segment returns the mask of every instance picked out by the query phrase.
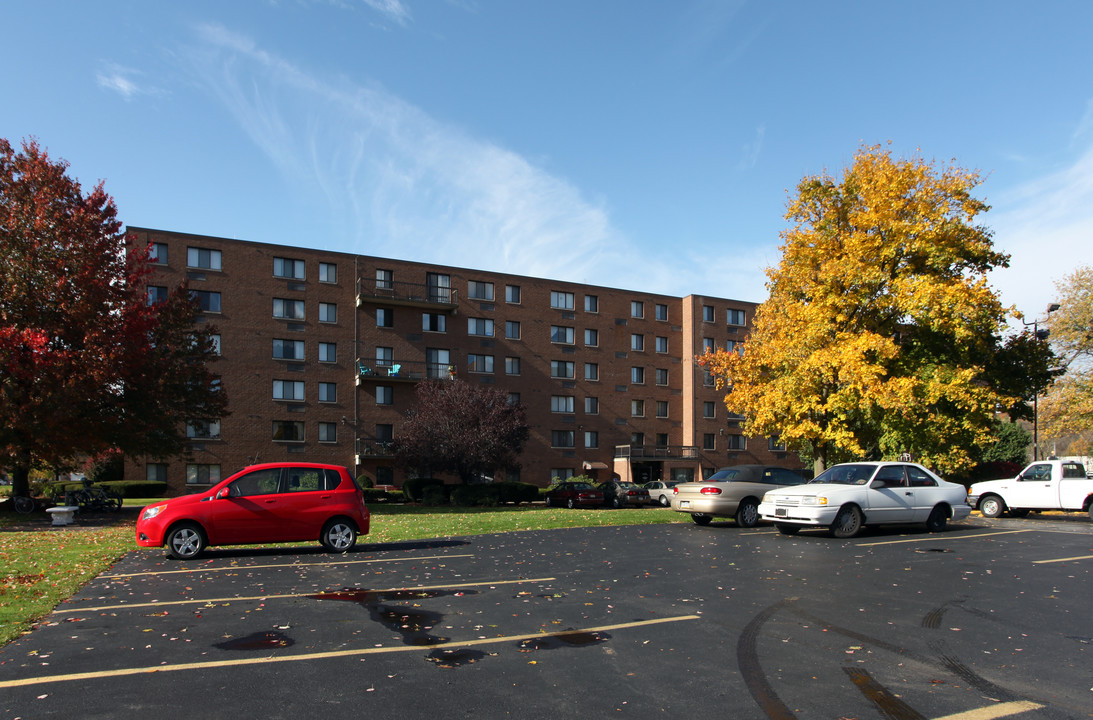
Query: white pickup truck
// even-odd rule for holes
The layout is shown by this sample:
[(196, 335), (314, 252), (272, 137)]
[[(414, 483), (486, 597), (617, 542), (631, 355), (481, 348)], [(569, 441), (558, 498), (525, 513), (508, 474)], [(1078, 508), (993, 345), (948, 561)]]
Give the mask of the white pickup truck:
[(1031, 511), (1055, 510), (1088, 512), (1093, 520), (1093, 479), (1087, 478), (1084, 466), (1079, 462), (1059, 460), (1032, 462), (1015, 478), (979, 482), (972, 485), (968, 493), (968, 503), (979, 510), (986, 517), (997, 517), (1006, 512), (1015, 517), (1023, 517)]

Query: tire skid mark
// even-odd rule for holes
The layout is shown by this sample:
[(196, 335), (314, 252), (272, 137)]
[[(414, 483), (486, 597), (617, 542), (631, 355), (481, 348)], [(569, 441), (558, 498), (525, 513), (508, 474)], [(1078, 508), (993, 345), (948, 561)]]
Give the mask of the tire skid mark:
[(850, 667), (843, 667), (844, 671), (851, 681), (887, 720), (928, 720), (925, 716), (916, 711), (878, 682), (865, 669)]
[(768, 681), (759, 662), (757, 646), (758, 637), (763, 625), (775, 614), (784, 608), (795, 603), (797, 598), (792, 596), (768, 607), (751, 620), (741, 633), (737, 646), (737, 661), (739, 670), (751, 696), (770, 720), (796, 720), (796, 717), (782, 701)]

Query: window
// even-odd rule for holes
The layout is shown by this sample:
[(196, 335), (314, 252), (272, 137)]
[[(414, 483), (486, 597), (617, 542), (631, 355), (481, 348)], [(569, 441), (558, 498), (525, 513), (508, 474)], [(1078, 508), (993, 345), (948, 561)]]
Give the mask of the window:
[(574, 338), (574, 328), (561, 326), (551, 326), (551, 342), (556, 343), (573, 344)]
[(273, 273), (275, 277), (290, 279), (305, 279), (305, 264), (303, 260), (299, 260), (276, 257), (273, 258)]
[(727, 321), (728, 325), (739, 326), (745, 325), (745, 310), (729, 309), (727, 312)]
[(376, 280), (375, 284), (377, 289), (393, 289), (393, 270), (377, 269), (375, 274)]
[(149, 463), (146, 467), (146, 480), (150, 482), (167, 482), (167, 464), (163, 463)]
[(319, 402), (330, 403), (337, 402), (337, 387), (336, 383), (328, 382), (318, 382), (319, 398)]
[(521, 336), (520, 327), (520, 322), (516, 321), (506, 321), (505, 328), (505, 335), (507, 339), (519, 340)]
[(494, 322), (492, 319), (478, 318), (468, 318), (468, 335), (475, 336), (479, 336), (492, 337), (494, 333)]
[(393, 424), (376, 424), (375, 429), (375, 438), (378, 442), (385, 443), (390, 442), (393, 438)]
[(656, 336), (655, 341), (655, 348), (657, 353), (668, 353), (668, 338), (661, 336)]
[(450, 276), (446, 274), (432, 273), (427, 273), (426, 280), (427, 280), (428, 298), (430, 302), (450, 303), (451, 299), (451, 291)]
[(187, 267), (194, 268), (218, 271), (222, 269), (221, 260), (221, 251), (190, 247), (187, 250)]
[(507, 398), (507, 403), (511, 406), (515, 406), (520, 404), (520, 393), (516, 392), (509, 392)]
[(304, 342), (301, 340), (273, 339), (273, 356), (275, 359), (296, 360), (304, 360)]
[(220, 436), (220, 421), (200, 421), (197, 420), (186, 423), (186, 428), (187, 438), (194, 439), (218, 439)]
[(490, 282), (473, 281), (468, 281), (468, 295), (470, 299), (490, 301), (494, 300), (494, 284)]
[(333, 443), (337, 441), (337, 424), (332, 422), (318, 422), (318, 441), (321, 443)]
[(585, 398), (584, 409), (586, 414), (598, 414), (598, 397), (589, 396)]
[(319, 322), (330, 323), (337, 323), (337, 305), (333, 303), (327, 303), (319, 302)]
[(552, 396), (551, 401), (551, 411), (555, 413), (574, 413), (574, 398), (571, 396)]
[(202, 312), (206, 312), (217, 313), (221, 312), (221, 293), (217, 292), (191, 290), (191, 294), (196, 300)]
[(598, 296), (594, 295), (586, 295), (584, 307), (586, 312), (594, 313), (598, 313)]
[[(161, 265), (168, 265), (168, 246), (164, 243), (152, 243), (149, 250), (149, 259), (151, 263)], [(163, 465), (164, 469), (167, 466)]]
[(569, 468), (552, 468), (550, 471), (550, 482), (561, 481), (571, 479), (574, 475), (574, 470)]
[(336, 343), (324, 342), (319, 342), (319, 362), (329, 363), (333, 363), (337, 361)]
[(716, 438), (715, 434), (711, 433), (703, 433), (703, 450), (716, 450)]
[(669, 443), (669, 437), (667, 433), (657, 433), (655, 437), (655, 443), (656, 447), (662, 448), (666, 448)]
[(584, 370), (584, 376), (585, 380), (596, 381), (599, 379), (598, 368), (598, 363), (585, 363)]
[(644, 318), (644, 303), (641, 301), (631, 301), (631, 317), (636, 318)]
[(780, 439), (776, 437), (768, 438), (768, 450), (772, 452), (786, 452), (786, 446), (784, 442), (780, 441)]
[(584, 444), (585, 448), (598, 448), (598, 431), (584, 431)]
[(668, 305), (659, 303), (655, 305), (655, 316), (656, 320), (661, 321), (668, 321)]
[(716, 351), (716, 346), (713, 338), (705, 337), (702, 342), (703, 342), (703, 351), (706, 352), (712, 353)]
[(187, 485), (210, 485), (221, 481), (220, 464), (187, 464), (186, 469), (186, 481)]
[(631, 334), (631, 351), (644, 351), (644, 335), (640, 334)]
[(210, 346), (213, 353), (217, 356), (221, 356), (221, 334), (212, 334), (208, 336)]
[(448, 378), (454, 377), (455, 371), (455, 367), (451, 364), (450, 351), (447, 349), (431, 348), (426, 348), (426, 376), (433, 379)]
[(507, 303), (519, 304), (521, 300), (521, 288), (517, 285), (507, 285), (505, 299)]
[(715, 310), (713, 306), (707, 305), (702, 305), (702, 318), (703, 322), (711, 322), (711, 323), (715, 321)]
[(438, 313), (423, 313), (422, 318), (422, 327), (423, 331), (432, 332), (438, 332), (442, 333), (446, 332), (446, 316)]
[(273, 421), (272, 426), (273, 430), (272, 437), (273, 441), (292, 442), (302, 442), (304, 439), (304, 423), (301, 421)]
[(551, 360), (551, 377), (556, 378), (574, 378), (574, 363), (570, 361)]
[(168, 297), (168, 289), (164, 286), (147, 286), (147, 305), (153, 305), (157, 303), (166, 301)]
[(551, 447), (570, 448), (574, 447), (574, 432), (570, 430), (553, 430), (551, 433)]
[(712, 373), (708, 369), (704, 369), (703, 376), (703, 385), (706, 387), (715, 387), (715, 381)]
[(494, 373), (494, 356), (490, 355), (472, 354), (468, 354), (468, 368), (469, 372), (478, 373)]
[(550, 301), (551, 308), (567, 310), (574, 310), (574, 294), (568, 292), (552, 291)]
[(273, 398), (277, 400), (302, 401), (305, 399), (305, 383), (301, 381), (273, 380)]
[(741, 344), (736, 341), (730, 339), (726, 341), (725, 346), (725, 350), (731, 353), (735, 351)]
[(631, 437), (630, 444), (633, 446), (644, 446), (644, 433), (640, 432), (632, 432)]
[(707, 419), (711, 419), (715, 418), (715, 402), (711, 401), (705, 401), (703, 404), (703, 418)]
[(273, 317), (281, 319), (288, 319), (301, 320), (305, 318), (304, 301), (278, 298), (273, 298)]
[(328, 283), (333, 284), (337, 282), (337, 265), (332, 263), (320, 262), (319, 265), (319, 281), (322, 283)]
[(645, 368), (636, 366), (631, 368), (631, 383), (636, 384), (644, 384), (645, 380)]
[(669, 384), (669, 373), (668, 369), (662, 368), (657, 368), (655, 371), (655, 384), (659, 386), (665, 386)]
[(505, 357), (505, 373), (508, 375), (520, 375), (520, 358), (516, 357)]
[(587, 347), (595, 347), (599, 345), (598, 340), (598, 330), (594, 329), (585, 329), (584, 334), (584, 342)]
[(393, 310), (388, 308), (377, 308), (376, 313), (376, 327), (393, 327)]
[(669, 405), (668, 401), (661, 401), (657, 400), (656, 403), (656, 417), (661, 418), (667, 418), (669, 414)]
[(389, 347), (378, 346), (376, 349), (376, 365), (382, 367), (390, 367), (393, 363), (393, 349)]
[(634, 417), (644, 417), (645, 413), (645, 407), (644, 400), (631, 400), (631, 415)]
[(375, 390), (376, 404), (379, 405), (393, 405), (393, 389), (391, 386), (381, 385), (377, 385)]
[(746, 449), (746, 438), (742, 435), (726, 435), (728, 451), (742, 451)]

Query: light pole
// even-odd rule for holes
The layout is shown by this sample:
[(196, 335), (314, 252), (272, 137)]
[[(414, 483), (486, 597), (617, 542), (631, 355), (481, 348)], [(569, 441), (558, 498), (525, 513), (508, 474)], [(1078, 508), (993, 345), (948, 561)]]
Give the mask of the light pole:
[[(1035, 389), (1033, 400), (1033, 462), (1039, 461), (1038, 438), (1038, 389)], [(1027, 327), (1032, 325), (1035, 339), (1043, 341), (1049, 337), (1049, 329), (1039, 330), (1038, 325), (1039, 321), (1026, 322), (1022, 320), (1022, 323)], [(1061, 308), (1058, 303), (1049, 303), (1047, 307), (1047, 316)]]

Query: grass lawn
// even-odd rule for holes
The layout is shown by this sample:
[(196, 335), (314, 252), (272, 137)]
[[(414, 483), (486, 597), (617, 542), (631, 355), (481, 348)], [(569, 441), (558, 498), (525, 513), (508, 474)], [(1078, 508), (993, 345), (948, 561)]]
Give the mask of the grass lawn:
[[(0, 646), (26, 632), (60, 602), (76, 593), (84, 584), (107, 568), (127, 552), (137, 549), (133, 536), (135, 517), (132, 512), (119, 513), (117, 523), (101, 527), (71, 527), (53, 530), (41, 512), (31, 516), (18, 516), (8, 510), (0, 515)], [(540, 505), (493, 508), (444, 508), (376, 504), (369, 506), (372, 513), (372, 530), (358, 542), (369, 545), (409, 540), (556, 528), (689, 522), (689, 518), (667, 509), (653, 508), (615, 510), (546, 508)], [(124, 505), (140, 507), (154, 501), (141, 499), (126, 500)]]

